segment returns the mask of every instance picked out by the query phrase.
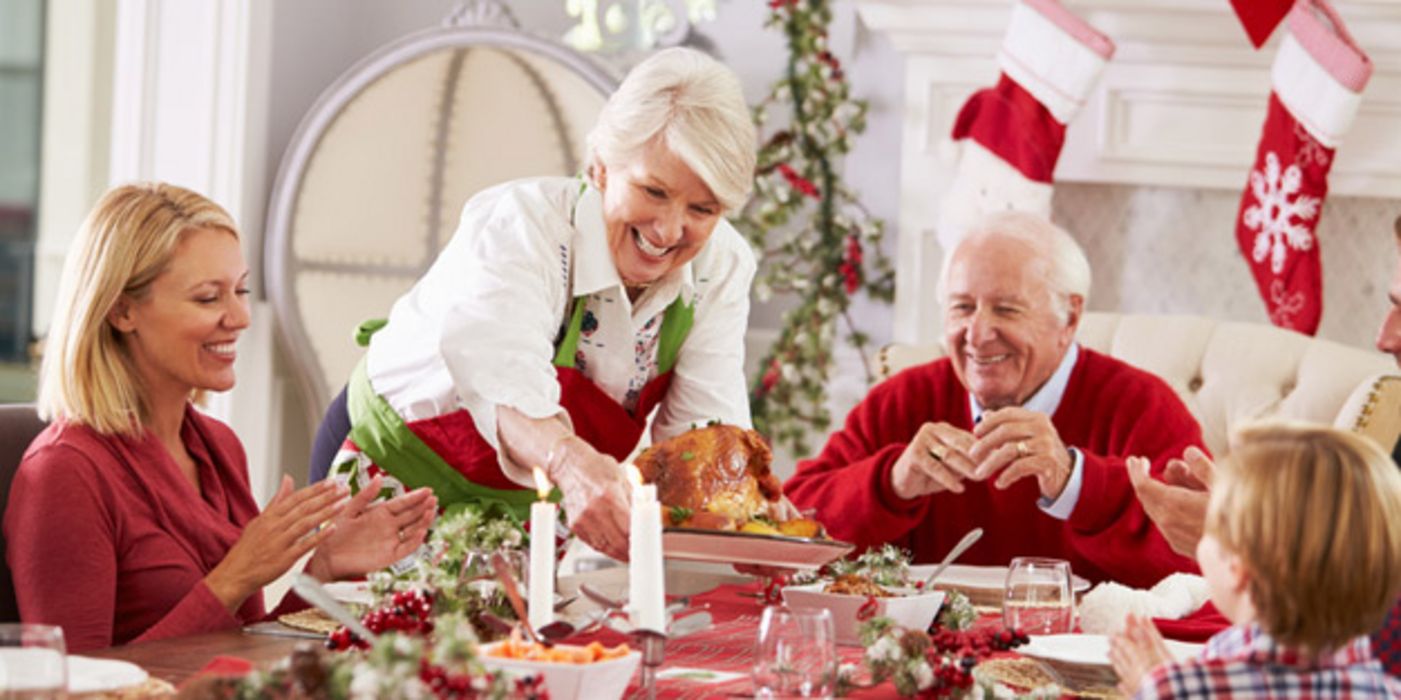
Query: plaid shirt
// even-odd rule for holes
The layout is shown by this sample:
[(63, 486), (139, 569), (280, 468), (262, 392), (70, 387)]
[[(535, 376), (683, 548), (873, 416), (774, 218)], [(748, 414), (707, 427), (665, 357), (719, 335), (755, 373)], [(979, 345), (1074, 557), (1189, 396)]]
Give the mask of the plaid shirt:
[(1321, 698), (1401, 698), (1401, 682), (1387, 675), (1370, 651), (1370, 639), (1359, 636), (1337, 651), (1312, 658), (1305, 657), (1297, 651), (1280, 645), (1257, 625), (1231, 627), (1210, 638), (1200, 658), (1162, 665), (1154, 669), (1139, 688), (1136, 698), (1222, 698), (1226, 699), (1291, 698), (1310, 700)]
[(1372, 635), (1373, 653), (1382, 664), (1386, 671), (1393, 676), (1401, 678), (1401, 598), (1397, 602), (1389, 612), (1381, 629)]

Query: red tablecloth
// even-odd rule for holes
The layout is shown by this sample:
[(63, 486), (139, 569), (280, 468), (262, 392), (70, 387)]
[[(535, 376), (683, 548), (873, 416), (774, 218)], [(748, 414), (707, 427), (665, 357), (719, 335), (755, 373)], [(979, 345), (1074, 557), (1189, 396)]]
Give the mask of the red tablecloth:
[[(742, 673), (744, 677), (722, 683), (706, 683), (675, 679), (662, 680), (658, 686), (658, 697), (683, 699), (752, 696), (752, 682), (749, 676), (753, 662), (758, 623), (764, 606), (761, 596), (762, 588), (757, 584), (742, 585), (726, 585), (692, 599), (693, 607), (707, 606), (715, 621), (711, 628), (680, 639), (668, 641), (663, 669), (682, 667)], [(1202, 641), (1229, 624), (1212, 606), (1208, 606), (1182, 620), (1154, 620), (1166, 636), (1187, 641)], [(609, 646), (631, 641), (628, 637), (610, 629), (569, 639), (570, 643), (585, 643), (596, 640)], [(873, 688), (861, 690), (849, 696), (859, 698), (898, 698), (893, 685), (887, 682)], [(860, 663), (863, 648), (839, 645), (838, 650), (842, 663)], [(976, 625), (1001, 625), (1001, 615), (989, 614), (981, 617)], [(628, 691), (629, 698), (638, 692), (639, 675)]]
[[(744, 585), (726, 585), (692, 599), (692, 607), (707, 607), (715, 622), (710, 628), (667, 643), (665, 660), (661, 668), (698, 668), (744, 674), (741, 678), (721, 683), (696, 682), (680, 679), (665, 679), (658, 683), (658, 697), (672, 699), (696, 699), (752, 696), (753, 688), (750, 674), (753, 663), (758, 624), (764, 605), (759, 584)], [(626, 636), (610, 629), (571, 638), (569, 643), (585, 643), (596, 640), (609, 646), (632, 641)], [(893, 685), (888, 682), (874, 688), (859, 691), (847, 697), (864, 698), (898, 698)], [(863, 651), (860, 647), (838, 646), (841, 662), (859, 663)], [(628, 690), (628, 697), (639, 694), (640, 672)]]

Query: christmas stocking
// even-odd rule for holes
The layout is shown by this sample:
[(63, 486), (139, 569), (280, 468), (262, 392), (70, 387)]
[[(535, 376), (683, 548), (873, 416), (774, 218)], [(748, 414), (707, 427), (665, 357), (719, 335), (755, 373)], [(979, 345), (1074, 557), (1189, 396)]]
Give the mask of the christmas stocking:
[(1241, 201), (1235, 234), (1274, 324), (1312, 335), (1317, 330), (1322, 310), (1321, 260), (1315, 230), (1327, 192), (1327, 178), (1336, 149), (1356, 114), (1362, 90), (1371, 74), (1372, 64), (1352, 40), (1338, 16), (1324, 0), (1300, 0), (1287, 16), (1287, 30), (1272, 67), (1272, 92), (1255, 163)]
[(961, 145), (950, 188), (941, 199), (937, 229), (941, 244), (948, 252), (969, 228), (990, 213), (1006, 210), (1030, 211), (1049, 217), (1052, 175), (1063, 143), (1066, 126), (1086, 101), (1115, 48), (1112, 41), (1061, 6), (1057, 0), (1021, 0), (1015, 5), (998, 59), (1001, 75), (997, 85), (977, 92), (965, 103), (956, 120), (951, 137)]

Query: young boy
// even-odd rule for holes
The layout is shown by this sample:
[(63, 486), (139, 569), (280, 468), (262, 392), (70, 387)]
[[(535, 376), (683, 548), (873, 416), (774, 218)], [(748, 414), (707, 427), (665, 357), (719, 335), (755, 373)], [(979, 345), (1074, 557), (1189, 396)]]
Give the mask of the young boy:
[(1124, 631), (1112, 638), (1110, 656), (1125, 693), (1140, 698), (1255, 698), (1401, 698), (1401, 681), (1386, 675), (1371, 653), (1367, 633), (1376, 629), (1401, 590), (1401, 476), (1386, 454), (1364, 437), (1331, 428), (1273, 423), (1246, 428), (1237, 435), (1231, 456), (1218, 466), (1197, 559), (1216, 605), (1234, 625), (1210, 639), (1201, 658), (1174, 663), (1154, 625), (1145, 619), (1130, 615)]

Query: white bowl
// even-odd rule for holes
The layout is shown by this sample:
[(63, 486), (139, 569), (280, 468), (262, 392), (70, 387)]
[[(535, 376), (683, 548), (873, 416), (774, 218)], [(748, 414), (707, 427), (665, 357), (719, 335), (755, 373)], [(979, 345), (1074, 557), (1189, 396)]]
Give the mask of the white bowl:
[[(1056, 635), (1032, 635), (1028, 643), (1015, 649), (1017, 653), (1041, 662), (1061, 684), (1073, 690), (1084, 690), (1094, 688), (1114, 688), (1119, 681), (1109, 659), (1109, 638), (1103, 635), (1083, 634), (1060, 634)], [(1203, 645), (1181, 642), (1174, 640), (1165, 640), (1168, 651), (1180, 662), (1200, 655)]]
[[(827, 583), (783, 587), (783, 596), (786, 603), (792, 608), (825, 608), (832, 612), (836, 640), (839, 644), (860, 645), (859, 628), (862, 622), (857, 616), (858, 611), (868, 601), (866, 596), (822, 592)], [(877, 599), (877, 611), (874, 615), (891, 618), (898, 625), (906, 628), (924, 630), (932, 623), (944, 600), (944, 593), (940, 591), (922, 591), (910, 588), (886, 588), (895, 596)]]
[(584, 699), (615, 700), (622, 697), (641, 660), (640, 652), (633, 650), (623, 657), (582, 664), (523, 660), (491, 656), (490, 651), (504, 642), (481, 645), (479, 659), (489, 669), (500, 669), (517, 676), (542, 674), (549, 697), (553, 700), (580, 700)]

